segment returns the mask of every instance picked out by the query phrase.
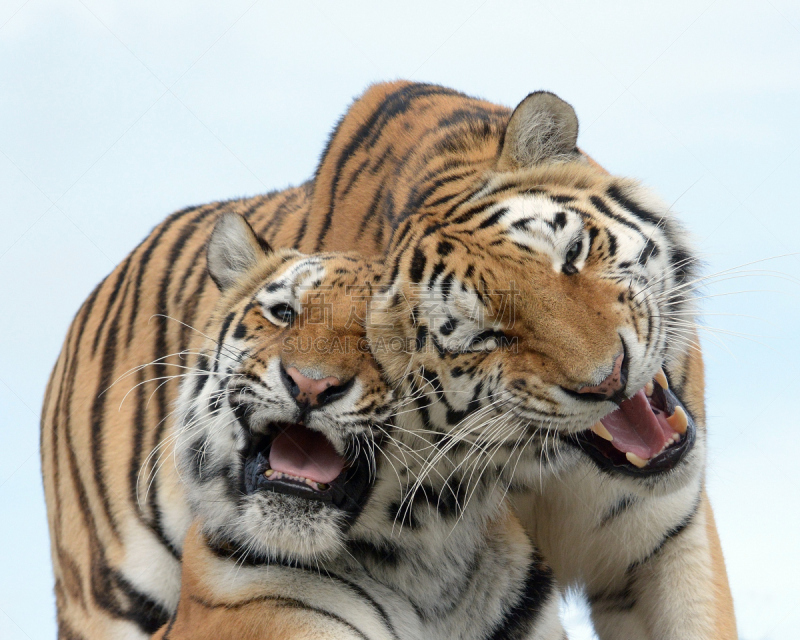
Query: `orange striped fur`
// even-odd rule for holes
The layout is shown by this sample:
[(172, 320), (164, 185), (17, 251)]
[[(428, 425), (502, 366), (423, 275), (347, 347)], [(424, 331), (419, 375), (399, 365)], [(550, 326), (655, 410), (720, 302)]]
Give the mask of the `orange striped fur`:
[[(141, 487), (140, 477), (150, 478), (156, 460), (147, 458), (163, 442), (171, 427), (169, 415), (179, 387), (169, 365), (182, 363), (179, 354), (196, 343), (192, 327), (203, 327), (219, 296), (205, 269), (205, 246), (215, 222), (223, 212), (239, 213), (274, 247), (293, 247), (303, 251), (356, 250), (367, 256), (384, 256), (387, 284), (413, 269), (414, 250), (423, 246), (430, 270), (434, 244), (423, 242), (470, 208), (470, 199), (492, 179), (494, 200), (538, 189), (550, 196), (607, 198), (608, 188), (633, 189), (632, 183), (606, 174), (593, 161), (523, 167), (502, 156), (512, 110), (435, 85), (396, 82), (375, 85), (353, 104), (332, 134), (313, 180), (295, 188), (256, 197), (191, 207), (167, 217), (91, 294), (76, 315), (50, 379), (42, 415), (42, 463), (50, 529), (60, 638), (144, 637), (157, 631), (177, 608), (189, 620), (208, 619), (208, 627), (192, 625), (194, 637), (224, 637), (228, 617), (179, 598), (182, 540), (189, 518), (179, 479), (172, 473), (158, 474), (150, 487)], [(710, 506), (704, 492), (691, 520), (654, 559), (652, 584), (680, 584), (674, 573), (686, 569), (692, 595), (678, 603), (689, 607), (702, 599), (699, 616), (710, 621), (694, 638), (736, 638), (735, 623), (726, 574)], [(570, 548), (583, 542), (569, 538), (558, 523), (574, 522), (554, 505), (559, 500), (534, 491), (515, 500), (524, 522), (562, 582), (576, 584), (601, 598), (620, 586), (583, 583), (564, 559)], [(704, 427), (703, 370), (696, 338), (690, 338), (683, 354), (670, 365), (670, 382), (680, 388), (702, 434)], [(302, 629), (313, 637), (314, 620), (297, 618), (289, 603), (270, 603), (271, 638), (295, 638), (286, 629)], [(682, 611), (643, 613), (641, 624), (654, 639)], [(161, 548), (150, 560), (163, 571), (158, 585), (147, 584), (147, 569), (136, 554), (142, 540), (146, 549)], [(243, 638), (261, 631), (260, 609), (247, 607), (240, 612)], [(203, 555), (201, 551), (183, 566), (193, 584), (201, 584)], [(669, 553), (683, 548), (702, 570), (690, 571)], [(616, 615), (598, 623), (601, 638), (615, 638)], [(463, 255), (484, 265), (483, 245)], [(184, 637), (181, 627), (158, 637)], [(593, 610), (597, 621), (604, 615), (598, 600)]]

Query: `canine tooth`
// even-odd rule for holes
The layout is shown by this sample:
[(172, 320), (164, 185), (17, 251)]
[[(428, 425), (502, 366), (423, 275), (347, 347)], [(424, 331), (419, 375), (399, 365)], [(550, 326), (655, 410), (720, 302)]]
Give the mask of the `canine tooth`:
[(594, 433), (600, 437), (610, 442), (613, 441), (613, 436), (601, 422), (599, 421), (590, 428)]
[(652, 396), (654, 389), (654, 385), (652, 381), (649, 381), (644, 387), (646, 395), (649, 397)]
[(273, 475), (274, 471), (274, 470), (270, 468), (265, 471), (263, 475), (266, 477), (270, 477)]
[(688, 426), (688, 419), (686, 414), (682, 407), (676, 405), (675, 411), (672, 416), (667, 417), (666, 419), (668, 423), (677, 433), (682, 435), (685, 434)]
[(635, 454), (630, 452), (626, 452), (626, 457), (629, 462), (638, 468), (643, 468), (647, 465), (648, 461), (641, 458)]
[(663, 388), (661, 389), (667, 390), (669, 387), (667, 379), (662, 367), (655, 375), (654, 380)]
[(317, 489), (321, 490), (323, 491), (328, 489), (329, 485), (325, 483), (317, 483)]

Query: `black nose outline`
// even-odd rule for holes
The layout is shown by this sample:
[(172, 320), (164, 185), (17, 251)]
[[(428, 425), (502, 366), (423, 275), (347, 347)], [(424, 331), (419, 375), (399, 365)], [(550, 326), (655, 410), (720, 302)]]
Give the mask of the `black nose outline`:
[[(319, 409), (332, 402), (344, 396), (352, 387), (356, 377), (351, 377), (350, 379), (338, 385), (333, 385), (316, 395), (317, 402), (313, 406), (308, 402), (297, 403), (303, 414), (313, 410)], [(296, 401), (300, 393), (300, 388), (288, 373), (283, 363), (280, 363), (280, 377), (291, 397)]]

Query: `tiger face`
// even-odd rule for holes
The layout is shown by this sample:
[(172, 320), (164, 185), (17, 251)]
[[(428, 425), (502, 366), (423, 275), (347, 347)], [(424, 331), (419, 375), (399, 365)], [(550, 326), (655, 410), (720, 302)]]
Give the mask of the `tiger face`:
[(192, 509), (210, 540), (251, 557), (308, 560), (339, 551), (346, 531), (360, 511), (375, 479), (375, 455), (393, 399), (365, 343), (363, 322), (374, 273), (371, 264), (353, 254), (322, 254), (307, 256), (291, 250), (272, 251), (260, 241), (242, 217), (228, 213), (218, 221), (208, 247), (208, 270), (222, 294), (192, 377), (182, 385), (178, 406), (177, 454)]
[(555, 467), (589, 456), (601, 470), (629, 478), (634, 485), (649, 490), (680, 485), (695, 475), (701, 453), (690, 405), (701, 406), (701, 393), (682, 400), (680, 389), (695, 340), (692, 292), (696, 260), (685, 239), (686, 235), (663, 203), (634, 181), (611, 177), (582, 161), (576, 149), (577, 121), (571, 108), (551, 94), (532, 94), (511, 117), (498, 164), (468, 197), (448, 211), (421, 212), (411, 225), (398, 231), (406, 237), (388, 261), (390, 276), (374, 309), (369, 331), (375, 352), (390, 377), (410, 396), (431, 400), (425, 410), (429, 427), (446, 434), (450, 450), (459, 441), (531, 481), (542, 471), (536, 464), (507, 464), (512, 452), (526, 452)]

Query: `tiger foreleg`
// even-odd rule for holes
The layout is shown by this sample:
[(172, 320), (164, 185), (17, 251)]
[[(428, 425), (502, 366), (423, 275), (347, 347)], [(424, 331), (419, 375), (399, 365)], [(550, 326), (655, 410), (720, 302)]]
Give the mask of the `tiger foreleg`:
[(592, 595), (591, 584), (589, 589), (593, 620), (599, 637), (603, 640), (639, 640), (645, 638), (655, 640), (735, 640), (737, 636), (732, 600), (716, 527), (708, 498), (703, 491), (696, 513), (682, 529), (666, 539), (661, 547), (639, 562), (628, 567), (624, 581), (614, 589)]

